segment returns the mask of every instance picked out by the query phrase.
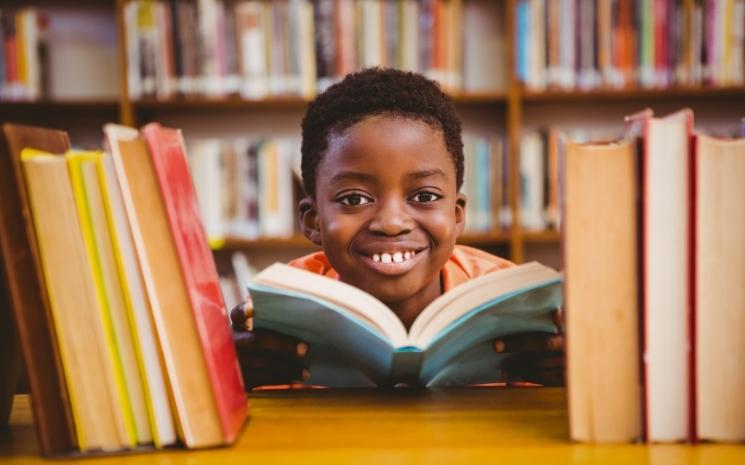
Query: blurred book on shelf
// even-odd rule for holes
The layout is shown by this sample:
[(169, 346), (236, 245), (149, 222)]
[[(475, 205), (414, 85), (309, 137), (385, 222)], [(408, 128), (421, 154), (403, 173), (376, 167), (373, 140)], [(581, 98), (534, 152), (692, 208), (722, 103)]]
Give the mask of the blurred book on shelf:
[(464, 153), (464, 181), (461, 190), (467, 197), (466, 210), (466, 226), (464, 232), (469, 233), (482, 233), (509, 228), (511, 224), (511, 219), (508, 190), (509, 168), (509, 159), (507, 155), (505, 139), (499, 136), (487, 137), (464, 133), (463, 137)]
[(115, 11), (104, 8), (84, 10), (51, 7), (47, 8), (5, 8), (0, 11), (0, 87), (0, 99), (13, 101), (109, 99), (114, 101), (119, 95), (119, 79), (118, 44)]
[(133, 99), (151, 97), (166, 99), (178, 96), (220, 96), (239, 95), (247, 99), (258, 99), (274, 96), (295, 96), (311, 98), (350, 72), (367, 67), (393, 67), (422, 73), (439, 82), (446, 91), (494, 92), (505, 88), (506, 78), (500, 65), (504, 60), (503, 6), (482, 0), (464, 3), (460, 0), (295, 0), (273, 1), (246, 0), (235, 2), (208, 0), (195, 3), (183, 0), (169, 2), (138, 0), (125, 4), (125, 17), (128, 90)]
[(218, 244), (227, 237), (239, 239), (257, 239), (262, 237), (283, 238), (291, 237), (296, 231), (296, 207), (300, 190), (299, 180), (300, 142), (298, 138), (281, 138), (233, 139), (197, 139), (188, 141), (188, 157), (208, 238), (214, 244)]
[(561, 225), (561, 207), (565, 190), (561, 169), (564, 163), (564, 148), (568, 140), (579, 142), (613, 140), (619, 136), (611, 129), (596, 129), (547, 127), (525, 132), (520, 140), (519, 177), (519, 199), (520, 223), (522, 228), (529, 231), (542, 231), (548, 229), (559, 230)]
[(529, 91), (540, 91), (551, 88), (588, 90), (598, 88), (662, 88), (674, 86), (742, 86), (745, 80), (745, 3), (740, 0), (694, 0), (677, 2), (644, 0), (518, 0), (516, 8), (515, 74)]

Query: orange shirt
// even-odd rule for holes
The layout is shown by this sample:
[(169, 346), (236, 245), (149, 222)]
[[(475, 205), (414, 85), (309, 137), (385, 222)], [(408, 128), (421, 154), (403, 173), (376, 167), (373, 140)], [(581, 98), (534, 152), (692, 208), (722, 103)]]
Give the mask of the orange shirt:
[[(452, 255), (440, 273), (443, 292), (446, 292), (456, 286), (472, 279), (497, 270), (515, 266), (512, 262), (475, 248), (462, 245), (456, 245)], [(289, 265), (296, 267), (335, 279), (339, 279), (339, 275), (329, 262), (323, 251), (310, 254), (291, 261)]]

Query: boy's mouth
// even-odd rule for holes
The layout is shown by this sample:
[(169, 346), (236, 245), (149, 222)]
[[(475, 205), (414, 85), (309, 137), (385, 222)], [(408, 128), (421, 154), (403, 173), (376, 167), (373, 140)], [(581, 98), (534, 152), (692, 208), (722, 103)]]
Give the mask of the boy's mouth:
[(378, 273), (389, 275), (396, 275), (405, 273), (412, 269), (428, 249), (423, 249), (393, 250), (390, 251), (370, 253), (360, 253), (363, 262)]

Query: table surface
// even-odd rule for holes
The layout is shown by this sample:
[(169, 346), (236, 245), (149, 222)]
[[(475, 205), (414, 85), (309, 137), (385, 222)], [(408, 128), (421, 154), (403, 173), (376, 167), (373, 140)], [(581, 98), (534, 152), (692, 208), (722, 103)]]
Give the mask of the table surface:
[[(237, 443), (231, 447), (196, 451), (173, 450), (72, 460), (91, 465), (103, 462), (110, 464), (152, 463), (167, 465), (288, 463), (293, 464), (321, 464), (344, 463), (386, 465), (405, 463), (471, 463), (492, 464), (572, 463), (581, 464), (648, 463), (653, 465), (726, 463), (745, 464), (745, 446), (724, 444), (684, 445), (595, 445), (573, 444), (568, 439), (565, 390), (560, 388), (471, 388), (439, 390), (298, 390), (253, 393), (250, 400), (250, 417)], [(0, 432), (0, 462), (4, 465), (41, 463), (32, 420), (28, 396), (16, 396), (8, 430)]]

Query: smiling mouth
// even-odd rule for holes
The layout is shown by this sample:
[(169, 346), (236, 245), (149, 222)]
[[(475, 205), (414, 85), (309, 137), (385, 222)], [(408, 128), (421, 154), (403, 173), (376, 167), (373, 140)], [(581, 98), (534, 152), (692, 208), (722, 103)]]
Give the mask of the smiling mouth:
[(415, 249), (410, 251), (400, 251), (389, 253), (382, 253), (380, 254), (376, 253), (371, 256), (374, 262), (380, 262), (385, 264), (392, 263), (401, 263), (408, 260), (412, 259), (416, 254)]
[(363, 262), (374, 271), (381, 274), (390, 275), (396, 275), (406, 273), (416, 266), (417, 262), (425, 255), (427, 248), (416, 250), (417, 249), (382, 252), (369, 254), (360, 254)]

